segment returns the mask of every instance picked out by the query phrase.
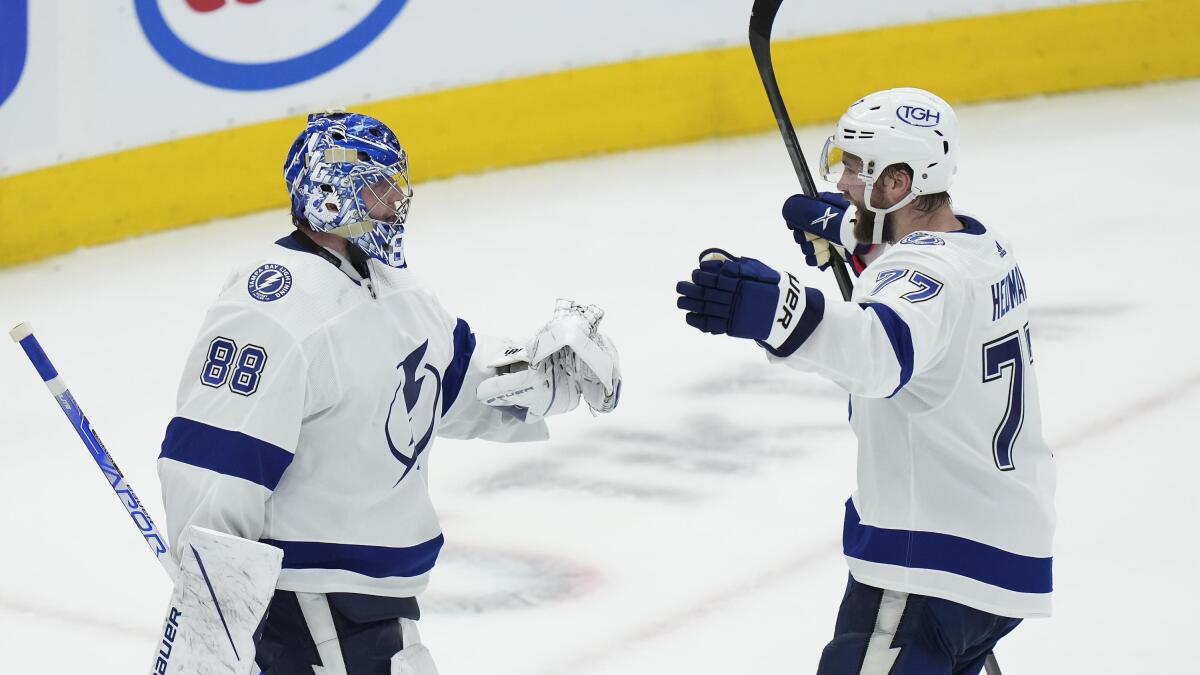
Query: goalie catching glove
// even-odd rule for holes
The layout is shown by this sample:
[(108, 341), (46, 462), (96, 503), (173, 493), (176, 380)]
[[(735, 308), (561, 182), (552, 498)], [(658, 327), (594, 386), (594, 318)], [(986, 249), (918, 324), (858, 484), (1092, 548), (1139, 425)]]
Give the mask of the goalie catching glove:
[(504, 408), (524, 421), (533, 422), (545, 417), (572, 411), (582, 398), (593, 412), (607, 413), (614, 409), (619, 401), (621, 381), (617, 351), (611, 341), (596, 329), (604, 312), (594, 305), (582, 306), (569, 299), (558, 299), (552, 320), (526, 346), (510, 348), (491, 365), (500, 373), (483, 381), (477, 389), (478, 400), (493, 407)]

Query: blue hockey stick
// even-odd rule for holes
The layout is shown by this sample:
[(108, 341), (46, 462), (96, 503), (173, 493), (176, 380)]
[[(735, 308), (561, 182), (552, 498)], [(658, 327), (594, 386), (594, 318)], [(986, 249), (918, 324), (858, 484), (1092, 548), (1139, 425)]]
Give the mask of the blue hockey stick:
[[(152, 551), (171, 579), (175, 581), (176, 569), (170, 558), (165, 537), (160, 533), (141, 502), (137, 497), (102, 442), (91, 427), (90, 423), (34, 335), (32, 328), (28, 323), (22, 323), (11, 330), (10, 335), (22, 348), (91, 454), (96, 463), (143, 536)], [(255, 670), (256, 675), (262, 675), (261, 671)]]
[(32, 327), (27, 323), (22, 323), (11, 330), (10, 335), (22, 348), (88, 450), (156, 557), (170, 576), (174, 579), (174, 566), (170, 561), (166, 539), (157, 529), (144, 506), (137, 497), (99, 438), (95, 433), (83, 412), (33, 334)]

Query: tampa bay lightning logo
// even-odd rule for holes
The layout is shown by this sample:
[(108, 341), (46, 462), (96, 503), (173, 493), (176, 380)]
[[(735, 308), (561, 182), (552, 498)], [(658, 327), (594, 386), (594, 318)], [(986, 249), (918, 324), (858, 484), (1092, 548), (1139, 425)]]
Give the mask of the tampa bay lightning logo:
[[(419, 456), (428, 446), (432, 438), (441, 403), (443, 385), (441, 373), (432, 365), (423, 362), (429, 343), (425, 341), (396, 366), (402, 375), (402, 382), (397, 388), (390, 406), (385, 428), (386, 439), (391, 453), (405, 468), (397, 481), (396, 486), (416, 467)], [(397, 414), (405, 414), (408, 424), (401, 423)], [(397, 410), (397, 401), (403, 402), (403, 412)]]
[(922, 232), (915, 232), (900, 240), (900, 244), (935, 246), (938, 245), (945, 245), (945, 240), (936, 235)]
[[(315, 50), (288, 58), (265, 62), (242, 62), (216, 58), (187, 43), (173, 30), (160, 5), (164, 0), (133, 0), (137, 18), (148, 41), (165, 61), (182, 74), (201, 83), (225, 89), (247, 91), (265, 90), (292, 85), (312, 79), (338, 67), (365, 49), (388, 27), (409, 0), (380, 0), (374, 8), (348, 31)], [(188, 0), (194, 11), (207, 14), (223, 7), (225, 2), (198, 2)], [(257, 0), (238, 0), (242, 4), (258, 4)], [(314, 28), (319, 31), (321, 26), (315, 23)]]
[(260, 266), (250, 276), (247, 283), (247, 290), (250, 296), (261, 302), (269, 302), (280, 299), (290, 291), (293, 283), (292, 276), (289, 270), (281, 265), (268, 263)]

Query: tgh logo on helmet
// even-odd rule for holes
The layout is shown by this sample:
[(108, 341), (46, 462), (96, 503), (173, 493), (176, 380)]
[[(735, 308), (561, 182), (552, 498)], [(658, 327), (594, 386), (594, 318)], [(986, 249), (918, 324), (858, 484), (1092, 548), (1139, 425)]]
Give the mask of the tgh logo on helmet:
[(926, 127), (932, 127), (938, 125), (941, 120), (941, 113), (924, 107), (909, 105), (904, 105), (897, 108), (896, 113), (897, 117), (902, 121), (913, 126)]

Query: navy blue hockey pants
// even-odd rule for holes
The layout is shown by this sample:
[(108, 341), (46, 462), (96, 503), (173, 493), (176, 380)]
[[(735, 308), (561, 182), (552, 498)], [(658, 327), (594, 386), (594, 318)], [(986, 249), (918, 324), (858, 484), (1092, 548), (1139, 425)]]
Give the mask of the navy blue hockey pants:
[(974, 675), (981, 672), (987, 655), (996, 643), (1020, 623), (1020, 619), (997, 616), (940, 598), (890, 591), (862, 584), (850, 576), (837, 618), (834, 637), (823, 650), (817, 675)]
[(342, 659), (348, 675), (390, 675), (392, 656), (404, 647), (401, 619), (415, 620), (419, 618), (419, 609), (415, 598), (394, 598), (344, 593), (302, 594), (279, 590), (274, 595), (259, 632), (255, 660), (265, 675), (314, 675), (313, 666), (324, 666), (317, 642), (323, 642), (327, 657), (333, 640), (337, 648), (332, 657)]

